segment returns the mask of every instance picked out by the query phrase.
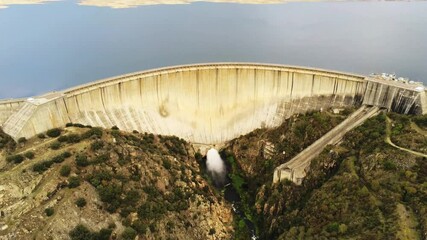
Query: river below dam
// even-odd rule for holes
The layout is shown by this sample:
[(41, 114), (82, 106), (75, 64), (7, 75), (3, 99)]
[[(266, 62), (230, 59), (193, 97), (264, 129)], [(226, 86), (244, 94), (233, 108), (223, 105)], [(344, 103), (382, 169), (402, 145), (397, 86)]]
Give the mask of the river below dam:
[[(73, 1), (33, 1), (47, 3), (32, 5), (12, 5), (15, 1), (3, 1), (0, 6), (0, 99), (32, 96), (126, 73), (165, 66), (206, 62), (260, 62), (307, 66), (365, 74), (376, 72), (389, 72), (414, 80), (427, 82), (427, 69), (424, 65), (427, 61), (427, 13), (427, 1), (405, 2), (294, 2), (283, 4), (247, 4), (243, 1), (220, 3), (199, 2), (188, 4), (176, 4), (140, 6), (108, 5), (109, 1)], [(127, 1), (113, 1), (118, 3)]]
[[(244, 178), (240, 175), (241, 173), (233, 156), (227, 156), (226, 151), (223, 150), (219, 153), (216, 149), (212, 148), (208, 152), (206, 156), (202, 157), (200, 155), (196, 158), (203, 175), (211, 184), (216, 189), (217, 193), (222, 197), (230, 204), (235, 220), (235, 227), (242, 228), (246, 228), (243, 233), (247, 239), (257, 240), (258, 239), (256, 226), (251, 218), (253, 218), (252, 213), (249, 207), (246, 190), (247, 187)], [(239, 234), (242, 234), (241, 229)]]

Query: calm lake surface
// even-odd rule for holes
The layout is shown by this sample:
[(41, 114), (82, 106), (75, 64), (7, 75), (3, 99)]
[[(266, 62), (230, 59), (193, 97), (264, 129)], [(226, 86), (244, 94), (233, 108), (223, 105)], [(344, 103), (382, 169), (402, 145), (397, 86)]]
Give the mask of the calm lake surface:
[(206, 3), (202, 2), (184, 5), (158, 5), (124, 9), (114, 9), (106, 7), (80, 6), (74, 0), (37, 5), (14, 5), (0, 11), (0, 98), (27, 97), (125, 73), (172, 65), (208, 62), (225, 62), (229, 61), (274, 63), (307, 66), (365, 74), (376, 72), (388, 72), (427, 83), (427, 2), (338, 2), (267, 4)]

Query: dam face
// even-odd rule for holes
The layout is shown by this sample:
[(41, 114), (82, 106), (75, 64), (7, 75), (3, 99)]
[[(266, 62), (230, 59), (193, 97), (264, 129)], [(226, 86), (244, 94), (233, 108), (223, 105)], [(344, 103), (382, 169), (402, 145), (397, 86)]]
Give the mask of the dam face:
[(287, 118), (298, 113), (335, 107), (339, 108), (349, 106), (372, 105), (398, 112), (421, 114), (425, 113), (425, 92), (415, 91), (414, 87), (378, 81), (364, 76), (324, 70), (277, 65), (238, 63), (219, 63), (181, 66), (152, 70), (120, 76), (91, 83), (59, 92), (51, 93), (26, 100), (16, 100), (0, 101), (0, 123), (4, 131), (16, 139), (23, 137), (28, 138), (55, 127), (61, 127), (70, 122), (107, 128), (115, 126), (128, 131), (136, 130), (158, 134), (177, 136), (193, 143), (212, 144), (225, 142), (259, 128), (266, 128), (278, 126)]

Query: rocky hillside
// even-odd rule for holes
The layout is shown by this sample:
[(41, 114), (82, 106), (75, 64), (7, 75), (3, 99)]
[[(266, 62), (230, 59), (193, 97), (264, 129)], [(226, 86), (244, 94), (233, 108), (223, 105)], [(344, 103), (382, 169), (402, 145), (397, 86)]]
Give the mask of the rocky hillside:
[(290, 182), (283, 182), (279, 184), (271, 184), (272, 169), (280, 163), (287, 161), (298, 153), (302, 148), (322, 134), (327, 129), (336, 124), (336, 120), (327, 114), (314, 113), (295, 119), (291, 119), (278, 129), (264, 131), (260, 130), (232, 141), (227, 151), (228, 157), (237, 162), (240, 176), (246, 181), (247, 205), (257, 227), (260, 239), (427, 239), (427, 159), (424, 153), (427, 148), (427, 116), (407, 116), (395, 114), (381, 114), (369, 120), (356, 129), (348, 133), (339, 146), (328, 146), (322, 154), (313, 160), (306, 178), (301, 186), (297, 186)]
[[(300, 187), (288, 181), (272, 185), (272, 175), (275, 167), (289, 160), (342, 121), (353, 111), (349, 109), (340, 112), (332, 111), (314, 112), (292, 117), (276, 129), (259, 129), (227, 143), (220, 153), (227, 164), (229, 184), (223, 189), (214, 188), (205, 168), (204, 156), (188, 143), (176, 137), (124, 132), (114, 127), (108, 130), (69, 123), (64, 129), (53, 129), (32, 139), (20, 139), (16, 143), (0, 130), (0, 239), (250, 239), (254, 230), (259, 239), (427, 239), (427, 117), (381, 113), (346, 135), (338, 146), (329, 146), (313, 160), (306, 178)], [(223, 199), (230, 197), (236, 201), (232, 204)]]
[(122, 132), (116, 128), (106, 130), (69, 124), (67, 128), (51, 130), (32, 139), (20, 139), (16, 145), (4, 133), (0, 135), (1, 150), (0, 193), (0, 239), (110, 239), (133, 239), (138, 236), (142, 239), (229, 239), (233, 235), (231, 206), (224, 201), (201, 175), (192, 147), (184, 141), (174, 137)]

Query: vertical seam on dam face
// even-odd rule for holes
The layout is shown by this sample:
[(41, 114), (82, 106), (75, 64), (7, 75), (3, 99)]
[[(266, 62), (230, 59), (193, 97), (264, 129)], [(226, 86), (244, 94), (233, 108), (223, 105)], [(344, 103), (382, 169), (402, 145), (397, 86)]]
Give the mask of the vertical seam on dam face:
[(257, 76), (257, 71), (258, 70), (254, 69), (254, 79), (253, 83), (254, 81), (253, 96), (255, 100), (256, 97), (257, 82), (257, 80), (256, 82)]
[(315, 76), (313, 73), (311, 87), (310, 96), (313, 96), (314, 86)]
[(236, 82), (235, 87), (236, 85), (235, 92), (235, 93), (233, 101), (234, 102), (233, 104), (233, 108), (234, 108), (237, 101), (237, 98), (239, 90), (239, 69), (236, 69)]
[(70, 117), (70, 112), (68, 111), (68, 107), (66, 101), (65, 102), (65, 97), (62, 97), (62, 99), (64, 106), (65, 109), (67, 114), (67, 118), (69, 122), (73, 122), (72, 121)]
[[(91, 124), (98, 126), (120, 125), (123, 130), (131, 131), (137, 129), (158, 134), (175, 135), (188, 141), (208, 144), (225, 142), (260, 127), (272, 127), (280, 125), (285, 119), (295, 114), (301, 114), (307, 111), (365, 104), (389, 108), (404, 113), (418, 111), (422, 103), (418, 93), (406, 87), (391, 87), (386, 83), (379, 83), (362, 76), (317, 69), (261, 64), (220, 63), (218, 64), (201, 64), (152, 70), (125, 75), (75, 87), (61, 92), (63, 100), (48, 99), (36, 108), (28, 107), (20, 111), (27, 102), (14, 106), (9, 102), (0, 103), (0, 113), (9, 116), (5, 122), (4, 129), (14, 129), (11, 135), (16, 139), (20, 137), (30, 137), (54, 127), (63, 127), (66, 123), (67, 119), (76, 123)], [(20, 114), (28, 114), (28, 119), (21, 118)]]
[(217, 96), (219, 92), (219, 86), (218, 77), (219, 79), (218, 72), (219, 71), (217, 68), (215, 71), (215, 91)]
[(281, 83), (280, 78), (281, 80), (282, 71), (278, 71), (277, 74), (276, 80), (277, 82), (276, 95), (279, 95), (279, 91), (281, 88)]
[(199, 109), (200, 107), (200, 85), (199, 70), (197, 70), (196, 73), (196, 84), (197, 100), (197, 105)]
[[(103, 108), (103, 112), (106, 113), (107, 111), (107, 109), (105, 105), (104, 89), (105, 88), (99, 88), (100, 93), (101, 97), (101, 103)], [(109, 116), (107, 115), (109, 114), (105, 114), (106, 118), (106, 120), (107, 118), (112, 125), (112, 122)]]

